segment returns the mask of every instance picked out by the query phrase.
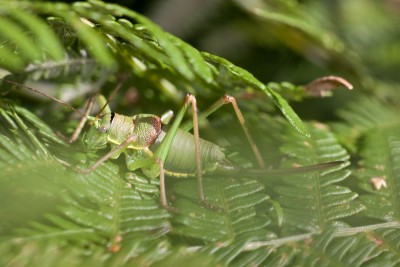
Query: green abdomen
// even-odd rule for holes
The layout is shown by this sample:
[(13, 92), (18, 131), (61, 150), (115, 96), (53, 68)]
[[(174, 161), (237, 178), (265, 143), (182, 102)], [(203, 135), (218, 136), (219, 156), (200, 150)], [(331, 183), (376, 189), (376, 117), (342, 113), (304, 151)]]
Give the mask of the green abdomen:
[[(196, 172), (196, 158), (194, 136), (190, 133), (186, 132), (182, 130), (178, 130), (176, 135), (173, 141), (171, 149), (165, 162), (164, 163), (164, 167), (168, 174), (176, 176), (193, 176)], [(220, 162), (224, 160), (225, 156), (221, 148), (217, 145), (206, 140), (200, 139), (200, 154), (202, 166), (202, 172), (204, 173), (213, 171)], [(161, 141), (165, 135), (167, 127), (163, 126), (163, 130), (160, 137), (157, 141)], [(156, 149), (158, 142), (149, 148), (153, 151)]]

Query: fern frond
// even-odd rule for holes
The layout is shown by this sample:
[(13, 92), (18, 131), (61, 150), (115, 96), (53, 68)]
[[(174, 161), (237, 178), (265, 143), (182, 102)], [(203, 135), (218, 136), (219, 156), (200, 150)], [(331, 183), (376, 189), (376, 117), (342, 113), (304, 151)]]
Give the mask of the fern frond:
[[(340, 219), (348, 217), (361, 211), (365, 207), (354, 201), (358, 195), (349, 188), (336, 184), (345, 180), (350, 175), (350, 171), (345, 168), (348, 163), (339, 166), (318, 172), (312, 172), (304, 174), (296, 174), (292, 176), (283, 178), (284, 186), (275, 186), (274, 190), (279, 196), (278, 201), (282, 204), (284, 215), (284, 221), (297, 228), (309, 231), (317, 231), (324, 229), (330, 225), (339, 223)], [(327, 127), (319, 123), (309, 124), (309, 129), (311, 133), (311, 138), (306, 138), (291, 131), (286, 137), (286, 142), (281, 148), (284, 153), (289, 157), (284, 163), (284, 167), (302, 166), (306, 166), (324, 162), (336, 161), (339, 160), (347, 162), (349, 156), (344, 148), (338, 143), (333, 134), (329, 131)]]
[(354, 103), (338, 111), (338, 114), (346, 123), (339, 126), (340, 130), (338, 132), (339, 136), (343, 136), (343, 142), (353, 148), (354, 144), (349, 142), (356, 142), (358, 138), (359, 138), (371, 131), (378, 128), (385, 129), (389, 129), (396, 127), (400, 124), (400, 120), (398, 116), (398, 111), (390, 105), (384, 105), (375, 98), (362, 97)]
[(22, 267), (27, 266), (83, 266), (144, 266), (187, 266), (191, 265), (198, 266), (216, 266), (221, 264), (212, 256), (205, 253), (198, 252), (194, 253), (183, 249), (171, 249), (170, 243), (153, 240), (146, 241), (139, 246), (133, 241), (127, 247), (123, 247), (118, 253), (105, 252), (102, 248), (96, 247), (83, 249), (79, 247), (70, 247), (63, 244), (56, 245), (50, 242), (41, 242), (37, 240), (24, 241), (15, 239), (12, 243), (8, 242), (0, 242), (0, 253), (2, 256), (0, 259), (1, 266), (10, 266), (17, 265)]
[[(81, 79), (87, 79), (96, 74), (96, 75), (100, 72), (105, 72), (105, 69), (100, 69), (97, 63), (92, 59), (85, 57), (86, 56), (77, 57), (73, 55), (70, 55), (62, 60), (56, 61), (43, 61), (35, 64), (31, 64), (25, 68), (23, 72), (18, 72), (18, 80), (26, 80), (22, 77), (23, 75), (32, 80), (37, 80), (41, 79), (50, 80), (55, 78), (60, 79), (64, 77), (69, 77), (79, 75)], [(12, 77), (7, 77), (7, 79), (12, 80), (17, 80)]]
[(76, 266), (84, 264), (100, 266), (104, 266), (107, 264), (102, 257), (103, 252), (100, 248), (92, 252), (90, 256), (86, 254), (87, 252), (78, 248), (67, 248), (64, 246), (56, 245), (50, 242), (45, 243), (31, 240), (31, 241), (24, 242), (20, 240), (16, 240), (12, 243), (8, 242), (1, 242), (0, 249), (0, 253), (2, 256), (0, 260), (0, 264), (3, 266), (10, 266), (14, 265), (23, 266), (41, 266), (45, 265), (50, 266)]
[[(345, 42), (338, 37), (341, 36), (333, 31), (335, 21), (326, 18), (332, 11), (332, 6), (317, 5), (319, 10), (310, 15), (310, 10), (316, 8), (316, 3), (312, 3), (275, 1), (261, 5), (257, 3), (248, 3), (245, 1), (237, 1), (236, 4), (253, 18), (255, 22), (248, 26), (250, 31), (259, 39), (263, 40), (267, 44), (270, 42), (271, 36), (305, 58), (319, 65), (323, 64), (325, 66), (329, 65), (348, 75), (352, 75), (361, 81), (367, 77), (364, 67), (358, 57), (349, 52)], [(259, 35), (259, 29), (262, 29), (269, 34)], [(330, 36), (327, 38), (322, 38), (322, 36)], [(258, 29), (253, 32), (252, 28)]]
[[(65, 51), (58, 39), (46, 22), (31, 13), (25, 12), (18, 8), (14, 8), (2, 2), (2, 14), (0, 31), (2, 46), (2, 55), (9, 55), (2, 58), (1, 64), (12, 70), (19, 70), (23, 67), (34, 61), (39, 61), (47, 57), (54, 60), (61, 60), (64, 56)], [(19, 57), (14, 56), (17, 54), (23, 55)]]
[[(213, 256), (221, 263), (227, 266), (232, 264), (237, 257), (239, 255), (244, 252), (245, 246), (255, 238), (238, 238), (233, 243), (228, 246), (218, 246), (212, 245), (206, 246), (199, 251)], [(266, 252), (263, 256), (258, 255), (254, 255), (250, 260), (251, 263), (256, 263), (256, 261), (252, 261), (257, 258), (259, 262), (262, 262), (265, 258), (269, 256)], [(249, 261), (249, 259), (242, 258), (244, 262)]]
[(210, 242), (217, 241), (221, 242), (233, 240), (241, 236), (249, 238), (255, 236), (263, 236), (274, 235), (265, 228), (272, 221), (267, 215), (257, 209), (257, 205), (264, 204), (269, 197), (263, 192), (264, 186), (255, 180), (247, 179), (238, 180), (229, 178), (215, 177), (212, 179), (206, 179), (204, 182), (204, 189), (206, 193), (207, 200), (223, 211), (211, 210), (199, 205), (196, 188), (196, 180), (178, 181), (173, 188), (177, 198), (175, 206), (179, 209), (180, 213), (174, 217), (174, 233), (184, 236)]
[(84, 235), (86, 242), (90, 240), (106, 246), (123, 245), (133, 239), (137, 241), (141, 239), (150, 239), (162, 236), (171, 230), (167, 219), (171, 216), (166, 211), (160, 208), (157, 199), (144, 198), (137, 192), (133, 194), (132, 186), (120, 178), (115, 166), (106, 165), (95, 173), (82, 177), (75, 175), (71, 178), (80, 180), (68, 181), (66, 188), (71, 190), (71, 194), (64, 197), (65, 204), (59, 209), (62, 216), (53, 215), (49, 214), (45, 216), (46, 220), (46, 224), (33, 224), (30, 229), (22, 230), (18, 232), (29, 239), (56, 239), (62, 236), (64, 240), (77, 241), (81, 240)]
[[(62, 3), (0, 0), (0, 72), (10, 71), (15, 80), (51, 79), (55, 83), (80, 83), (84, 78), (92, 88), (101, 85), (103, 93), (115, 84), (116, 77), (127, 76), (120, 98), (127, 87), (136, 87), (145, 111), (157, 113), (162, 109), (169, 109), (172, 101), (181, 104), (183, 93), (196, 93), (201, 103), (212, 94), (254, 92), (253, 98), (267, 95), (290, 122), (286, 125), (279, 117), (260, 114), (260, 110), (269, 111), (265, 98), (251, 99), (251, 104), (240, 104), (249, 127), (259, 129), (254, 135), (268, 166), (295, 167), (344, 160), (342, 165), (317, 171), (256, 177), (249, 172), (238, 175), (205, 174), (204, 189), (207, 201), (220, 209), (206, 208), (199, 202), (196, 179), (167, 179), (167, 198), (179, 213), (169, 213), (160, 206), (158, 180), (145, 178), (140, 171), (130, 172), (118, 159), (107, 161), (88, 175), (81, 174), (74, 166), (87, 166), (104, 155), (102, 150), (96, 155), (84, 152), (78, 144), (66, 145), (52, 132), (69, 124), (58, 117), (57, 126), (51, 128), (27, 109), (5, 100), (0, 103), (0, 213), (10, 215), (0, 222), (2, 264), (75, 265), (93, 265), (104, 266), (186, 264), (196, 262), (213, 265), (272, 265), (277, 266), (304, 265), (357, 265), (382, 261), (389, 265), (398, 262), (398, 229), (393, 228), (384, 230), (359, 229), (357, 233), (350, 225), (360, 222), (363, 215), (391, 221), (399, 218), (398, 188), (400, 157), (399, 120), (395, 108), (384, 108), (377, 102), (367, 100), (358, 106), (343, 110), (340, 115), (349, 123), (339, 125), (345, 138), (355, 134), (348, 147), (361, 145), (362, 169), (358, 174), (361, 192), (354, 192), (354, 179), (350, 180), (349, 154), (338, 142), (330, 129), (319, 123), (304, 124), (280, 93), (294, 88), (293, 98), (303, 97), (302, 89), (289, 84), (263, 83), (249, 72), (220, 57), (198, 50), (167, 32), (141, 14), (120, 6), (99, 1), (78, 2), (70, 5)], [(300, 19), (256, 11), (258, 16), (299, 33), (304, 43), (294, 45), (314, 44), (328, 52), (329, 60), (335, 60), (336, 50), (316, 36), (320, 33), (307, 28), (308, 23), (295, 25)], [(215, 127), (216, 139), (237, 153), (226, 153), (226, 161), (247, 167), (252, 165), (251, 159), (223, 134), (230, 130)], [(383, 178), (388, 188), (373, 190), (371, 178)], [(241, 134), (232, 137), (242, 146), (247, 146)], [(343, 236), (344, 229), (353, 235)]]
[(399, 229), (392, 228), (381, 229), (368, 233), (369, 232), (346, 237), (335, 238), (335, 231), (328, 231), (318, 236), (313, 243), (311, 253), (302, 259), (297, 263), (302, 266), (361, 266), (396, 266), (400, 260), (399, 253), (399, 246), (398, 239)]
[(360, 165), (357, 175), (360, 183), (359, 185), (365, 193), (361, 199), (367, 208), (365, 214), (370, 217), (381, 220), (390, 221), (400, 219), (400, 197), (399, 193), (400, 187), (400, 139), (399, 135), (400, 125), (400, 120), (397, 111), (389, 105), (385, 105), (373, 99), (367, 98), (361, 98), (358, 103), (341, 111), (340, 115), (346, 120), (346, 124), (341, 128), (341, 134), (357, 132), (357, 140), (359, 145)]
[[(5, 159), (23, 161), (30, 158), (30, 156), (34, 155), (40, 159), (47, 160), (51, 160), (52, 158), (48, 150), (43, 143), (36, 136), (33, 129), (30, 127), (34, 127), (40, 136), (47, 139), (49, 141), (60, 144), (62, 142), (54, 134), (51, 129), (36, 116), (24, 108), (16, 106), (10, 106), (3, 108), (0, 105), (0, 110), (1, 122), (3, 126), (0, 130), (2, 135), (1, 136)], [(16, 138), (14, 143), (22, 146), (15, 150), (11, 141), (10, 137)], [(30, 122), (32, 126), (28, 126), (25, 121)], [(7, 161), (1, 163), (5, 164)]]
[(275, 266), (345, 266), (353, 265), (358, 266), (380, 266), (383, 262), (389, 266), (396, 266), (399, 261), (399, 223), (383, 223), (366, 227), (344, 228), (339, 229), (334, 227), (317, 234), (305, 234), (278, 239), (274, 239), (266, 241), (252, 241), (239, 243), (234, 253), (241, 253), (241, 257), (233, 258), (230, 253), (234, 251), (230, 248), (220, 247), (207, 247), (206, 252), (217, 257), (221, 257), (228, 256), (226, 264), (238, 266), (244, 262), (248, 265), (257, 264), (255, 265), (272, 264)]

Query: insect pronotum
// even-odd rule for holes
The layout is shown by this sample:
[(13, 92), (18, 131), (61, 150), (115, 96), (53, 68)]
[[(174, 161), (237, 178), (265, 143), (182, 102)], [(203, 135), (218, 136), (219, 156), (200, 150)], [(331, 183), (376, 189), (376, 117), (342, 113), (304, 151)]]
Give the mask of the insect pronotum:
[[(171, 125), (167, 125), (173, 115), (169, 112), (160, 117), (153, 114), (140, 114), (132, 116), (126, 116), (111, 112), (108, 104), (113, 94), (117, 93), (123, 82), (121, 78), (108, 101), (103, 95), (93, 96), (88, 100), (85, 113), (81, 112), (64, 102), (35, 89), (9, 80), (1, 79), (6, 82), (32, 91), (45, 96), (65, 106), (82, 115), (81, 120), (69, 141), (73, 142), (77, 140), (87, 120), (92, 121), (93, 126), (88, 131), (83, 141), (88, 148), (95, 150), (105, 148), (109, 143), (111, 150), (86, 169), (78, 169), (82, 173), (90, 173), (100, 166), (105, 160), (118, 158), (121, 153), (125, 154), (128, 169), (133, 171), (139, 169), (149, 178), (160, 178), (160, 200), (163, 207), (170, 210), (175, 210), (168, 205), (165, 189), (165, 175), (184, 177), (191, 176), (197, 176), (198, 186), (198, 195), (202, 204), (211, 208), (215, 207), (206, 200), (203, 188), (202, 175), (217, 170), (232, 170), (236, 172), (247, 171), (231, 165), (225, 158), (223, 151), (218, 145), (200, 138), (198, 124), (199, 118), (205, 118), (225, 104), (231, 104), (238, 119), (260, 169), (253, 173), (279, 173), (300, 172), (324, 169), (341, 164), (341, 161), (330, 162), (309, 166), (287, 169), (269, 171), (265, 170), (265, 165), (261, 155), (247, 127), (243, 116), (234, 97), (226, 94), (203, 112), (198, 115), (195, 95), (187, 94), (182, 107)], [(192, 109), (192, 123), (186, 125), (186, 129), (179, 128), (189, 105)], [(101, 110), (96, 117), (89, 116), (95, 99), (96, 99)], [(193, 127), (193, 134), (187, 132)]]

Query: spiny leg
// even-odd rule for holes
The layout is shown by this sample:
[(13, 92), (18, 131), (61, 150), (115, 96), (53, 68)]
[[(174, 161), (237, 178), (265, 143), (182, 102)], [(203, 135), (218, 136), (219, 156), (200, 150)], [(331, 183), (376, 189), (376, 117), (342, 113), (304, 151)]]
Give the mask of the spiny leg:
[[(224, 105), (228, 104), (232, 104), (233, 107), (239, 122), (252, 149), (254, 155), (260, 168), (262, 169), (266, 169), (265, 164), (260, 152), (253, 139), (247, 127), (245, 120), (241, 111), (234, 97), (226, 94), (209, 107), (208, 109), (204, 111), (198, 116), (199, 120), (205, 119), (206, 118)], [(182, 125), (181, 129), (188, 131), (193, 127), (193, 122), (188, 121), (188, 122)]]

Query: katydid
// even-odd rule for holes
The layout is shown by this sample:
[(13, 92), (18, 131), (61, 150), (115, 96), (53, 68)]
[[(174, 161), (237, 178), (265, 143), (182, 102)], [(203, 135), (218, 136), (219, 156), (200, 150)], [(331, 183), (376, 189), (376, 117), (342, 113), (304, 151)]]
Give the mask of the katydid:
[[(181, 177), (197, 176), (199, 198), (202, 204), (209, 207), (213, 207), (206, 199), (203, 190), (202, 175), (218, 170), (222, 170), (239, 172), (246, 171), (229, 163), (225, 158), (224, 152), (218, 145), (200, 138), (199, 135), (198, 120), (205, 118), (225, 104), (232, 104), (234, 110), (260, 169), (253, 172), (262, 174), (300, 172), (324, 169), (343, 163), (338, 161), (291, 169), (271, 170), (266, 170), (261, 154), (248, 130), (243, 116), (233, 96), (225, 95), (204, 112), (198, 115), (195, 95), (187, 94), (182, 107), (171, 125), (167, 125), (172, 116), (170, 112), (160, 117), (152, 114), (140, 114), (132, 116), (126, 116), (111, 112), (108, 102), (112, 98), (106, 99), (102, 94), (91, 98), (87, 103), (85, 114), (81, 112), (64, 102), (30, 87), (11, 81), (0, 79), (6, 82), (34, 91), (70, 108), (83, 116), (69, 142), (77, 140), (86, 121), (91, 121), (93, 125), (85, 135), (83, 139), (84, 146), (93, 151), (104, 148), (110, 144), (111, 150), (87, 169), (78, 169), (82, 173), (89, 173), (93, 171), (108, 159), (117, 159), (123, 152), (125, 155), (127, 168), (132, 171), (139, 169), (149, 178), (160, 178), (160, 200), (163, 207), (167, 209), (173, 209), (168, 204), (165, 187), (165, 175)], [(192, 122), (185, 125), (184, 129), (179, 128), (189, 105), (192, 109)], [(95, 97), (101, 110), (96, 117), (89, 116)], [(122, 81), (120, 81), (112, 95), (120, 88)], [(193, 128), (193, 134), (188, 132)]]

